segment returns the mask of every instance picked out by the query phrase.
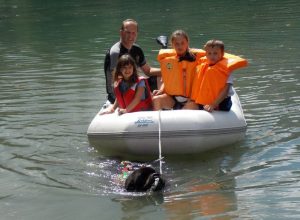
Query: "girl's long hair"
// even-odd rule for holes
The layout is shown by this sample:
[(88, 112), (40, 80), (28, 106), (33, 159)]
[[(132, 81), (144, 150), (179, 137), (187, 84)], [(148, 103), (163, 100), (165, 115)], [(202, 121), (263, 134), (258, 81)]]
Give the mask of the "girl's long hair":
[(170, 40), (171, 38), (170, 42), (172, 46), (174, 41), (177, 37), (180, 37), (178, 36), (185, 38), (189, 44), (189, 39), (188, 35), (185, 31), (181, 30), (177, 30), (175, 31), (171, 34)]
[(133, 73), (130, 78), (130, 79), (126, 81), (128, 82), (131, 87), (138, 79), (137, 67), (135, 62), (133, 58), (128, 54), (124, 54), (126, 55), (122, 55), (118, 60), (116, 68), (113, 74), (114, 74), (114, 82), (118, 82), (121, 79), (123, 79), (122, 71), (121, 71), (124, 66), (131, 65), (133, 66)]

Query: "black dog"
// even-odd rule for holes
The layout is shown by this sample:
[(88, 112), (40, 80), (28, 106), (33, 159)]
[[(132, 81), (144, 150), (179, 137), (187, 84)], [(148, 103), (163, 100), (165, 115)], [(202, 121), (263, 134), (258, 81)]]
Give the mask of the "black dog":
[(162, 177), (161, 174), (157, 173), (156, 172), (153, 168), (149, 167), (142, 167), (132, 172), (127, 178), (125, 182), (125, 188), (127, 191), (136, 192), (145, 192), (149, 190), (152, 191), (158, 191), (163, 189), (165, 185), (165, 181)]

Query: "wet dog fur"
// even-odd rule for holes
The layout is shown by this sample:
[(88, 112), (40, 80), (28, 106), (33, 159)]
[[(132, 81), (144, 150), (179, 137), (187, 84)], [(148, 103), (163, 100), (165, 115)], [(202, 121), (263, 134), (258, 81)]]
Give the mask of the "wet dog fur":
[(165, 182), (164, 178), (151, 167), (140, 167), (140, 168), (132, 172), (127, 178), (125, 182), (125, 189), (130, 192), (137, 192), (156, 191), (160, 191), (164, 188), (165, 184)]

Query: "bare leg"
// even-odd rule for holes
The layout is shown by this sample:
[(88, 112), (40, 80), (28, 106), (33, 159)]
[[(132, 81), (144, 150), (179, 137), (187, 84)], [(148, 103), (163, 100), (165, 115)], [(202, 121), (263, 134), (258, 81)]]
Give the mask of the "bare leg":
[(157, 110), (166, 109), (172, 109), (175, 103), (175, 102), (172, 97), (166, 94), (161, 94), (163, 95), (154, 96), (153, 99), (153, 110)]
[(194, 102), (190, 100), (183, 106), (182, 110), (183, 109), (184, 109), (198, 110), (199, 109), (198, 104), (197, 104)]

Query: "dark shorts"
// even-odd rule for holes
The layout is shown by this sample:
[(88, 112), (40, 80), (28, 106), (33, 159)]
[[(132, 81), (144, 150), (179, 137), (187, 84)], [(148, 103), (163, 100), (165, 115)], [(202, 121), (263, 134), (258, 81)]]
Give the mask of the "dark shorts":
[(173, 101), (174, 99), (175, 103), (173, 107), (174, 110), (178, 110), (182, 109), (184, 105), (185, 105), (187, 101), (181, 102), (176, 99), (174, 95), (173, 97)]
[[(232, 104), (232, 103), (230, 95), (229, 97), (225, 98), (219, 105), (217, 109), (214, 110), (226, 111), (230, 111)], [(199, 110), (204, 110), (204, 106), (200, 104), (199, 105)]]
[(115, 99), (115, 95), (111, 93), (108, 93), (107, 98), (110, 102), (112, 104), (114, 104)]

